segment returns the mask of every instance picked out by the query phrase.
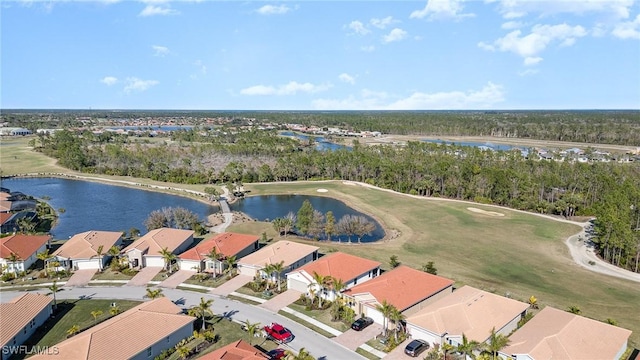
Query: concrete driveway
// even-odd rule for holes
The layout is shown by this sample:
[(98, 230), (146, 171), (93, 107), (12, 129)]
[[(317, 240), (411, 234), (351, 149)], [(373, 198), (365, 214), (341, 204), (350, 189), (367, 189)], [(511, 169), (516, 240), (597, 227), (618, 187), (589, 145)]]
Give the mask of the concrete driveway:
[(211, 290), (210, 293), (217, 295), (226, 296), (233, 292), (247, 283), (252, 280), (252, 277), (247, 275), (238, 275), (233, 278), (227, 281), (223, 284), (216, 288)]
[(346, 331), (340, 335), (332, 339), (336, 342), (346, 347), (351, 350), (355, 351), (359, 347), (382, 332), (382, 326), (376, 323), (374, 323), (361, 331), (357, 331), (350, 329)]
[(164, 268), (160, 267), (145, 267), (128, 282), (125, 286), (145, 286)]
[(66, 283), (64, 286), (67, 287), (87, 286), (89, 282), (98, 270), (99, 269), (84, 269), (82, 270), (76, 270)]
[[(412, 339), (406, 339), (405, 341), (400, 344), (385, 357), (383, 358), (386, 360), (403, 360), (414, 359), (408, 355), (404, 354), (404, 350), (411, 340)], [(421, 359), (425, 357), (427, 353), (430, 349), (427, 349), (418, 356), (417, 358)]]
[(287, 306), (295, 301), (300, 298), (301, 292), (289, 289), (284, 292), (280, 294), (275, 296), (267, 301), (257, 306), (259, 306), (277, 313), (281, 309)]
[(171, 288), (175, 288), (182, 283), (197, 273), (193, 270), (179, 270), (165, 280), (157, 285), (161, 287)]

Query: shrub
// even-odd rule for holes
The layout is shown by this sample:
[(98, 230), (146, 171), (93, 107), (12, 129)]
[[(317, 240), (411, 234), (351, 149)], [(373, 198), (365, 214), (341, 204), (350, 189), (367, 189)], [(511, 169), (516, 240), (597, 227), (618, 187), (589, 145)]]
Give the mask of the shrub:
[(11, 272), (8, 272), (1, 275), (0, 279), (5, 282), (13, 280), (16, 278), (15, 274)]

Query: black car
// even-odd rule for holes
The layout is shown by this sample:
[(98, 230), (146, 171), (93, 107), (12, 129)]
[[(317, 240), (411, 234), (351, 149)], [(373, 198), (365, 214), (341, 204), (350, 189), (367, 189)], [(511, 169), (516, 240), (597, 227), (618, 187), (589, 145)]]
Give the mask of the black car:
[(416, 357), (422, 352), (430, 347), (428, 343), (426, 341), (418, 339), (415, 339), (410, 342), (405, 348), (404, 352), (408, 355), (414, 357)]
[(353, 330), (360, 331), (370, 325), (373, 324), (373, 319), (369, 317), (363, 317), (358, 319), (352, 323), (351, 327)]

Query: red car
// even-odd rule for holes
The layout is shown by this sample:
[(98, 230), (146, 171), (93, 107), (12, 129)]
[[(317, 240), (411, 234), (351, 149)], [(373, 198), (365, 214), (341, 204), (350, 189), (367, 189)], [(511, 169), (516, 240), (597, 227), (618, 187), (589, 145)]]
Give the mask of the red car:
[(264, 327), (264, 329), (268, 337), (279, 343), (287, 343), (293, 340), (294, 337), (290, 330), (281, 325), (277, 323), (273, 323)]
[(286, 351), (285, 350), (280, 348), (277, 348), (267, 352), (267, 356), (269, 356), (269, 359), (272, 360), (279, 360), (284, 359), (286, 355)]

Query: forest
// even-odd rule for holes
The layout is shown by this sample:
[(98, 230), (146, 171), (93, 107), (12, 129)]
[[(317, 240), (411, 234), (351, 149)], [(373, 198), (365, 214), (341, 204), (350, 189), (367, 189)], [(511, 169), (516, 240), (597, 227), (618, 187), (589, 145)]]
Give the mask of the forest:
[(409, 142), (404, 148), (388, 145), (364, 146), (354, 139), (352, 148), (324, 152), (290, 138), (279, 136), (276, 131), (257, 130), (208, 132), (194, 129), (173, 132), (170, 139), (152, 142), (133, 137), (106, 132), (96, 134), (87, 130), (59, 131), (50, 136), (41, 134), (31, 142), (35, 149), (57, 159), (63, 167), (88, 173), (130, 176), (179, 183), (202, 184), (236, 184), (259, 182), (333, 179), (358, 181), (409, 194), (467, 200), (566, 217), (579, 216), (594, 217), (597, 247), (602, 258), (618, 266), (638, 272), (640, 259), (640, 163), (579, 163), (547, 161), (523, 157), (520, 152), (484, 151), (477, 148), (449, 146), (423, 142)]

